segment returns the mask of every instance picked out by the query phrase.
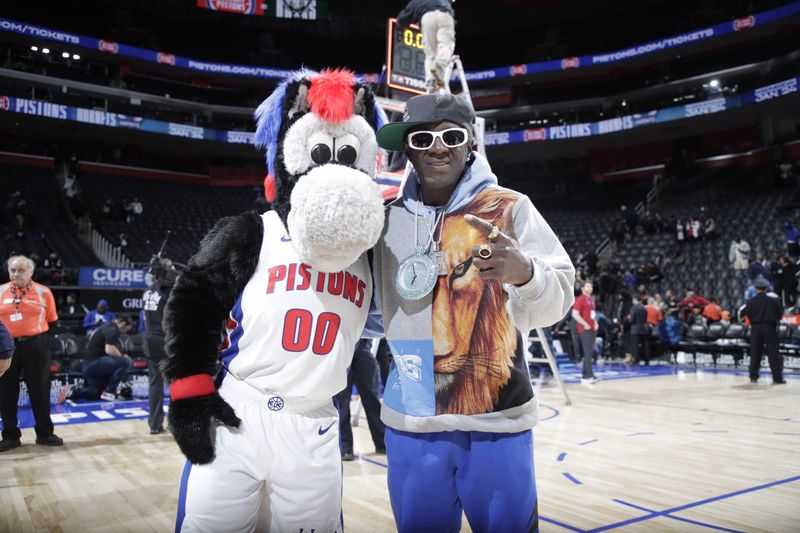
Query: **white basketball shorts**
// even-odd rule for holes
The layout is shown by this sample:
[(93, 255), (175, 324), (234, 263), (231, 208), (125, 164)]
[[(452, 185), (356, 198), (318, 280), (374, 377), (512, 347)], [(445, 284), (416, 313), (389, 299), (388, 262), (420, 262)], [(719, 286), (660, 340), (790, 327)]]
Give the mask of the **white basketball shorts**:
[(243, 532), (262, 531), (304, 533), (329, 533), (342, 531), (342, 468), (339, 443), (338, 414), (332, 400), (323, 403), (294, 402), (272, 395), (262, 393), (228, 374), (219, 391), (221, 397), (230, 404), (242, 422), (238, 430), (219, 424), (215, 431), (216, 458), (210, 464), (202, 465), (187, 464), (182, 477), (176, 532)]

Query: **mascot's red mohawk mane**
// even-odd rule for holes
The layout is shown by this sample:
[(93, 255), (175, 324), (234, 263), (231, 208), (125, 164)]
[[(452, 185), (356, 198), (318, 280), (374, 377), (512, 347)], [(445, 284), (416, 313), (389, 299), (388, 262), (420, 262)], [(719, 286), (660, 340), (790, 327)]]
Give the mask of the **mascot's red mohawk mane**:
[(312, 112), (328, 122), (338, 123), (347, 120), (353, 115), (354, 103), (354, 91), (355, 77), (351, 71), (343, 69), (325, 69), (317, 76), (310, 79), (311, 83), (308, 93), (307, 100)]

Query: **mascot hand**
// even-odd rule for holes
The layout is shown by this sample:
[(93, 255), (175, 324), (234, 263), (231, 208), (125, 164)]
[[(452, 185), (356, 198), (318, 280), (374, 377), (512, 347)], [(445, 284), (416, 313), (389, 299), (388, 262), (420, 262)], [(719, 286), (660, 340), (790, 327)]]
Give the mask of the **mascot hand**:
[(216, 391), (209, 375), (199, 375), (177, 380), (170, 384), (171, 396), (168, 419), (170, 429), (180, 449), (190, 462), (196, 464), (208, 464), (215, 458), (214, 442), (215, 438), (211, 421), (216, 420), (227, 426), (238, 428), (241, 422), (230, 405), (223, 400)]
[(183, 399), (171, 402), (168, 415), (170, 429), (181, 451), (192, 464), (208, 464), (215, 458), (214, 439), (212, 424), (213, 418), (225, 425), (238, 428), (241, 422), (232, 409), (218, 394)]

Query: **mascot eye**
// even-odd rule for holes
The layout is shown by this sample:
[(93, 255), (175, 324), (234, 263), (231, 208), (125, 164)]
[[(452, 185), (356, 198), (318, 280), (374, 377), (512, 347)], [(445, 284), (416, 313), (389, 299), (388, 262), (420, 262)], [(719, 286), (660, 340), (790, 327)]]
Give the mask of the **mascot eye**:
[(322, 143), (317, 143), (311, 150), (311, 158), (315, 164), (319, 164), (318, 165), (326, 163), (330, 161), (332, 156), (331, 152), (331, 148), (326, 144)]
[(353, 146), (349, 145), (344, 145), (338, 148), (336, 159), (339, 163), (350, 166), (356, 162), (358, 155), (356, 150)]
[(334, 139), (333, 146), (336, 153), (336, 160), (341, 164), (354, 167), (358, 160), (359, 153), (361, 150), (361, 143), (358, 137), (357, 137), (351, 133), (346, 133)]

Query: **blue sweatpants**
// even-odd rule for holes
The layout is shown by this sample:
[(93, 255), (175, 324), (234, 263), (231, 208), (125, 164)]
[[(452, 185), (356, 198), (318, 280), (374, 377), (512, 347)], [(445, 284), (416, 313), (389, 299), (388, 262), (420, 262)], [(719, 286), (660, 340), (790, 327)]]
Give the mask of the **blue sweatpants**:
[(495, 532), (538, 532), (538, 513), (533, 456), (533, 436), (530, 430), (514, 434), (458, 431), (429, 433), (410, 433), (387, 428), (385, 436), (388, 462), (388, 484), (393, 512), (399, 533), (458, 533), (461, 529), (462, 509), (474, 533)]

